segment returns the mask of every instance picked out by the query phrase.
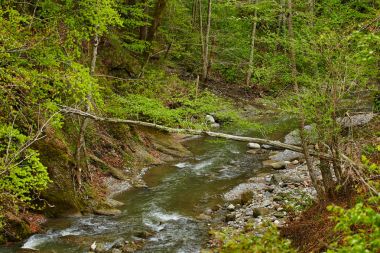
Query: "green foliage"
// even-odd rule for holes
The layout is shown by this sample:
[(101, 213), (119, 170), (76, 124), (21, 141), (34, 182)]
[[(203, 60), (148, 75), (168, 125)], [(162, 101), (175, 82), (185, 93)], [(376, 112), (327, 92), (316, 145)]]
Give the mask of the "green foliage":
[(254, 231), (241, 231), (228, 229), (220, 232), (212, 232), (215, 242), (218, 246), (210, 252), (235, 253), (245, 252), (248, 253), (292, 253), (296, 252), (291, 246), (290, 241), (280, 237), (278, 232), (275, 227), (271, 227), (262, 235), (255, 235)]
[(380, 213), (378, 209), (380, 202), (380, 197), (373, 197), (368, 202), (368, 204), (361, 202), (356, 204), (353, 208), (346, 210), (343, 208), (336, 206), (330, 206), (327, 208), (335, 214), (334, 219), (337, 223), (335, 229), (337, 232), (342, 234), (342, 239), (330, 245), (330, 249), (326, 252), (342, 252), (340, 253), (348, 252), (378, 252), (380, 249)]
[[(162, 98), (152, 98), (137, 94), (131, 94), (124, 96), (113, 96), (108, 103), (107, 111), (114, 117), (133, 119), (143, 121), (147, 121), (172, 127), (193, 128), (207, 129), (205, 117), (207, 114), (214, 113), (217, 120), (226, 125), (229, 124), (238, 125), (241, 127), (259, 127), (255, 124), (251, 124), (241, 119), (241, 118), (234, 108), (229, 102), (217, 97), (209, 92), (203, 92), (196, 100), (186, 96), (181, 98), (174, 98), (170, 101), (162, 101)], [(172, 104), (179, 106), (175, 108), (171, 108), (165, 104)]]
[(33, 207), (32, 202), (35, 196), (38, 196), (38, 193), (47, 188), (47, 186), (50, 181), (46, 167), (40, 162), (38, 152), (26, 146), (28, 139), (28, 137), (22, 134), (11, 126), (0, 124), (0, 193), (1, 215), (5, 212), (17, 213), (20, 207)]

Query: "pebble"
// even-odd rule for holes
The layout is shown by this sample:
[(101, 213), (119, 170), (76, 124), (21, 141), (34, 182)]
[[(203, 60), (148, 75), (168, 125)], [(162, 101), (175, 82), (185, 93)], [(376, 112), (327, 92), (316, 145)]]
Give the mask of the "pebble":
[(227, 206), (227, 210), (232, 211), (236, 210), (235, 209), (235, 206), (232, 204), (231, 204)]

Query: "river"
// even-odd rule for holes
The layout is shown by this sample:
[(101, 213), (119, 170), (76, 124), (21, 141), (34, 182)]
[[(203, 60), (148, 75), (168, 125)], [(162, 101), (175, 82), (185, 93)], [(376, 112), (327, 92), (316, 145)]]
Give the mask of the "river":
[(109, 249), (117, 239), (130, 240), (136, 240), (139, 234), (149, 231), (154, 233), (147, 240), (142, 249), (136, 252), (198, 252), (206, 244), (209, 227), (208, 221), (197, 220), (198, 215), (218, 204), (223, 204), (222, 194), (261, 171), (262, 165), (258, 158), (254, 155), (247, 153), (246, 143), (231, 141), (222, 141), (209, 138), (195, 138), (183, 144), (192, 152), (193, 156), (187, 159), (149, 168), (143, 177), (149, 188), (133, 189), (114, 197), (125, 204), (120, 208), (122, 214), (114, 217), (102, 216), (89, 216), (68, 218), (50, 219), (45, 225), (47, 233), (34, 235), (22, 243), (6, 248), (0, 248), (0, 252), (18, 252), (20, 248), (37, 250), (41, 252), (63, 253), (70, 252), (88, 252), (90, 246), (94, 241), (102, 243)]

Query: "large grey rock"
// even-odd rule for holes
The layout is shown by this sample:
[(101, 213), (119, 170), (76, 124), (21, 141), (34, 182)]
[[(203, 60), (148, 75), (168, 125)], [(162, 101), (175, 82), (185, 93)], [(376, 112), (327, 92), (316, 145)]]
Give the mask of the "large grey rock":
[(375, 116), (375, 114), (373, 113), (367, 113), (365, 114), (360, 114), (352, 116), (340, 118), (337, 119), (337, 122), (344, 127), (349, 128), (347, 127), (352, 127), (364, 125), (369, 123)]
[(276, 161), (292, 161), (298, 159), (298, 160), (304, 157), (305, 156), (301, 153), (289, 150), (285, 150), (281, 152), (280, 152), (277, 154), (269, 157), (271, 160)]

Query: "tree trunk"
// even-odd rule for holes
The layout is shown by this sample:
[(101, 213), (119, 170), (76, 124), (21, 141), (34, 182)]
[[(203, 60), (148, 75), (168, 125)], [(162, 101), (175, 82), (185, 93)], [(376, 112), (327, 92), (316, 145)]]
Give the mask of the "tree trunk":
[[(254, 13), (254, 18), (252, 26), (251, 39), (251, 44), (249, 61), (247, 73), (246, 78), (246, 85), (249, 86), (250, 86), (251, 78), (253, 70), (254, 51), (255, 49), (256, 30), (257, 24), (257, 8), (255, 8)], [(253, 4), (259, 3), (258, 2), (258, 0), (253, 0)]]
[(282, 33), (281, 32), (281, 30), (285, 30), (285, 26), (286, 22), (285, 13), (284, 8), (285, 10), (285, 0), (280, 0), (280, 13), (278, 17), (278, 34)]
[[(89, 170), (89, 166), (88, 162), (86, 146), (85, 139), (85, 133), (88, 123), (88, 118), (84, 118), (80, 126), (79, 136), (77, 145), (76, 154), (76, 178), (79, 190), (82, 186), (82, 171), (83, 173), (81, 155), (83, 150), (83, 158), (87, 171)], [(90, 69), (90, 74), (92, 77), (95, 73), (96, 64), (98, 51), (99, 42), (99, 38), (98, 34), (95, 34), (93, 48), (91, 64)], [(86, 112), (89, 113), (91, 112), (91, 108), (90, 104), (92, 99), (91, 91), (90, 93), (87, 97), (88, 101), (87, 102), (86, 108)]]
[[(299, 124), (302, 147), (306, 162), (309, 174), (314, 187), (317, 191), (319, 196), (323, 196), (323, 190), (320, 186), (318, 182), (317, 174), (316, 173), (314, 164), (310, 156), (307, 139), (305, 135), (305, 118), (304, 111), (301, 100), (299, 95), (298, 99), (297, 103), (300, 110), (300, 120)], [(296, 60), (295, 45), (295, 39), (293, 29), (292, 11), (293, 7), (292, 0), (288, 0), (288, 29), (290, 44), (290, 53), (291, 67), (292, 77), (294, 85), (294, 90), (296, 94), (300, 95), (297, 78), (298, 73), (297, 72)]]
[(203, 69), (202, 78), (204, 82), (207, 82), (208, 76), (209, 58), (209, 44), (210, 36), (211, 24), (212, 4), (212, 0), (208, 0), (208, 9), (207, 22), (205, 38), (204, 44), (203, 61)]
[(149, 42), (151, 42), (155, 39), (156, 33), (160, 24), (164, 10), (165, 10), (167, 2), (167, 0), (157, 0), (154, 11), (153, 15), (153, 19), (150, 27), (149, 27), (146, 40)]
[(204, 61), (205, 44), (204, 40), (203, 27), (203, 22), (202, 11), (202, 7), (201, 0), (198, 0), (199, 10), (199, 28), (201, 44), (201, 50), (202, 60)]

